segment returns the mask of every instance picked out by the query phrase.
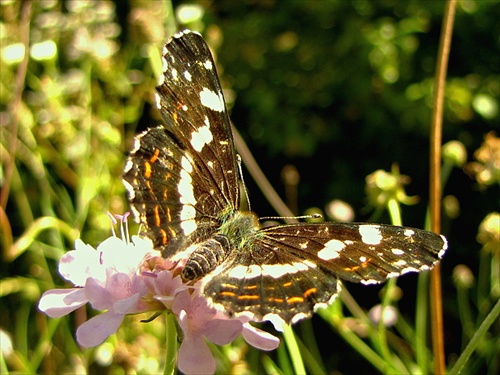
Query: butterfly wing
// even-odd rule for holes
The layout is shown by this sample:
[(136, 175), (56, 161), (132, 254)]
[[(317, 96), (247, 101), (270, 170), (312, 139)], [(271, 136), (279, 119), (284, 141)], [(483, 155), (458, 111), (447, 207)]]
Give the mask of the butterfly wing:
[(291, 253), (288, 245), (280, 244), (279, 250), (274, 249), (274, 245), (264, 242), (258, 243), (251, 249), (244, 249), (240, 252), (234, 250), (230, 258), (224, 264), (202, 280), (201, 292), (214, 304), (222, 306), (228, 315), (245, 313), (249, 313), (253, 320), (267, 320), (276, 321), (276, 316), (288, 323), (293, 323), (312, 314), (315, 308), (329, 304), (337, 294), (340, 288), (338, 278), (327, 270), (318, 267), (310, 260), (298, 257)]
[(252, 246), (226, 262), (227, 266), (206, 281), (201, 290), (216, 304), (222, 305), (226, 311), (240, 312), (249, 311), (258, 319), (266, 319), (266, 315), (271, 314), (277, 315), (286, 322), (293, 322), (310, 315), (315, 308), (329, 304), (339, 290), (338, 279), (367, 284), (379, 283), (408, 272), (417, 272), (431, 269), (444, 253), (447, 247), (446, 239), (438, 234), (418, 229), (385, 225), (346, 223), (331, 223), (311, 224), (303, 223), (265, 228), (260, 230)]
[(410, 272), (418, 272), (431, 269), (442, 257), (447, 247), (447, 242), (444, 236), (420, 229), (380, 224), (356, 223), (331, 223), (309, 224), (302, 224), (278, 226), (263, 230), (265, 236), (262, 242), (268, 247), (272, 246), (277, 247), (281, 244), (286, 244), (289, 252), (300, 258), (312, 259), (317, 265), (344, 280), (367, 284), (384, 282), (389, 278)]
[(220, 224), (220, 217), (237, 209), (239, 200), (238, 177), (236, 159), (228, 114), (212, 56), (207, 45), (198, 33), (186, 31), (175, 35), (166, 43), (163, 52), (163, 73), (156, 89), (157, 104), (165, 121), (164, 125), (147, 131), (136, 137), (134, 147), (128, 159), (123, 177), (132, 207), (140, 221), (144, 225), (147, 236), (153, 240), (155, 246), (161, 248), (167, 257), (183, 250), (193, 241), (202, 241), (210, 237)]

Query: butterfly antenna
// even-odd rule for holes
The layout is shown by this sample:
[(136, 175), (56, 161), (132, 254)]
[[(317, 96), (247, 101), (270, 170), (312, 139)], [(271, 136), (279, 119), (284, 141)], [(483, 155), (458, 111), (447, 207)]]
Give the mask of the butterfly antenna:
[(318, 219), (323, 217), (321, 214), (317, 213), (316, 214), (308, 215), (297, 216), (285, 217), (279, 217), (281, 216), (273, 217), (272, 216), (266, 217), (260, 217), (259, 220), (288, 220), (286, 219), (293, 220), (313, 219)]
[(237, 159), (237, 163), (240, 176), (244, 193), (247, 201), (248, 210), (251, 211), (251, 207), (248, 192), (244, 180), (242, 168), (242, 160), (239, 154), (236, 155)]

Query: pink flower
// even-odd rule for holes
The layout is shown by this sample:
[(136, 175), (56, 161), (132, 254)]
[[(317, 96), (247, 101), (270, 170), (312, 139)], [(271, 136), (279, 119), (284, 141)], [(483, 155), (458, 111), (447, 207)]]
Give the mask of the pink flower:
[(275, 350), (279, 344), (279, 339), (250, 325), (246, 319), (231, 319), (221, 312), (210, 306), (205, 298), (198, 295), (197, 288), (193, 294), (185, 291), (178, 294), (172, 309), (179, 319), (179, 324), (184, 334), (184, 339), (179, 349), (178, 362), (179, 370), (187, 374), (214, 373), (216, 368), (215, 360), (205, 340), (206, 339), (218, 345), (224, 345), (230, 343), (241, 334), (249, 344), (263, 350)]
[(143, 272), (143, 278), (146, 284), (153, 295), (153, 298), (163, 304), (167, 309), (171, 310), (176, 296), (180, 292), (188, 289), (188, 285), (184, 284), (180, 275), (174, 276), (173, 272), (169, 270), (156, 270), (152, 272)]
[(85, 347), (98, 345), (117, 330), (126, 314), (135, 313), (151, 309), (146, 302), (142, 299), (149, 291), (145, 282), (139, 275), (138, 270), (145, 257), (157, 256), (159, 253), (153, 250), (150, 242), (133, 235), (132, 242), (122, 240), (117, 237), (110, 237), (100, 244), (96, 250), (79, 240), (76, 241), (76, 249), (65, 254), (59, 264), (59, 272), (67, 280), (79, 288), (49, 290), (43, 294), (39, 302), (39, 309), (51, 317), (60, 317), (67, 314), (88, 303), (98, 310), (107, 310), (105, 313), (98, 315), (81, 325), (77, 331), (77, 339), (80, 344)]
[(178, 367), (180, 371), (186, 374), (215, 373), (216, 364), (211, 352), (205, 341), (205, 338), (218, 345), (224, 345), (229, 343), (239, 336), (242, 330), (242, 323), (238, 320), (230, 320), (216, 317), (217, 310), (208, 306), (206, 299), (200, 296), (192, 296), (187, 290), (179, 294), (176, 299), (173, 306), (173, 311), (178, 317), (180, 326), (184, 334), (184, 338), (179, 349), (178, 358)]

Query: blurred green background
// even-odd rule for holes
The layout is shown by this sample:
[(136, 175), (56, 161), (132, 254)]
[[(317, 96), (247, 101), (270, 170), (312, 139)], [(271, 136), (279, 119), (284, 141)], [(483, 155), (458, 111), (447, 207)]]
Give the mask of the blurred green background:
[[(231, 118), (273, 186), (300, 215), (315, 206), (330, 219), (329, 203), (338, 199), (352, 206), (355, 221), (373, 220), (389, 222), (388, 214), (378, 211), (365, 192), (365, 177), (379, 169), (390, 171), (394, 164), (409, 178), (406, 193), (420, 198), (417, 203), (403, 208), (403, 224), (423, 228), (428, 200), (429, 136), (433, 94), (432, 88), (444, 5), (444, 1), (385, 0), (369, 1), (173, 1), (39, 1), (1, 1), (0, 6), (0, 47), (1, 215), (0, 320), (3, 370), (46, 373), (90, 371), (104, 373), (155, 372), (156, 347), (144, 349), (154, 341), (154, 328), (144, 328), (131, 318), (128, 331), (107, 346), (83, 354), (73, 340), (75, 325), (86, 317), (83, 311), (55, 324), (35, 309), (42, 292), (65, 284), (57, 272), (57, 259), (73, 246), (77, 236), (94, 247), (110, 234), (108, 211), (119, 214), (128, 210), (120, 175), (135, 133), (162, 121), (152, 100), (160, 68), (161, 46), (175, 29), (187, 27), (200, 31), (214, 51)], [(458, 1), (446, 88), (443, 142), (453, 141), (446, 160), (448, 174), (444, 188), (443, 233), (449, 238), (450, 248), (442, 264), (446, 355), (452, 364), (500, 294), (497, 265), (499, 261), (498, 215), (492, 218), (493, 230), (478, 236), (479, 226), (488, 214), (499, 211), (500, 158), (499, 123), (499, 69), (500, 3), (496, 1)], [(325, 325), (317, 316), (312, 321), (328, 373), (357, 373), (373, 369), (358, 358), (334, 331), (323, 332)], [(474, 354), (468, 368), (471, 373), (497, 373), (499, 366), (493, 332), (490, 343)], [(253, 209), (262, 216), (276, 215), (250, 177), (246, 178)], [(379, 288), (347, 286), (365, 309), (377, 303)], [(417, 276), (407, 276), (398, 283), (408, 297), (399, 305), (403, 314), (412, 314), (415, 307), (411, 297)], [(301, 177), (298, 185), (286, 188), (282, 178), (283, 167), (292, 165)]]

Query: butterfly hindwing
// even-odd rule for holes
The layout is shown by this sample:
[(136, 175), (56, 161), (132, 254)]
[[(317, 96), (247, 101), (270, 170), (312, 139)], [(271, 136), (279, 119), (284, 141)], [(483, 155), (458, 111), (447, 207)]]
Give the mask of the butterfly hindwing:
[(240, 251), (234, 250), (219, 272), (216, 271), (202, 282), (201, 292), (216, 305), (222, 306), (227, 313), (234, 314), (250, 313), (253, 320), (273, 320), (272, 315), (288, 323), (310, 316), (316, 307), (325, 306), (335, 298), (340, 287), (337, 278), (327, 270), (322, 269), (310, 260), (297, 257), (286, 251), (276, 251), (256, 243), (252, 248), (244, 248)]

